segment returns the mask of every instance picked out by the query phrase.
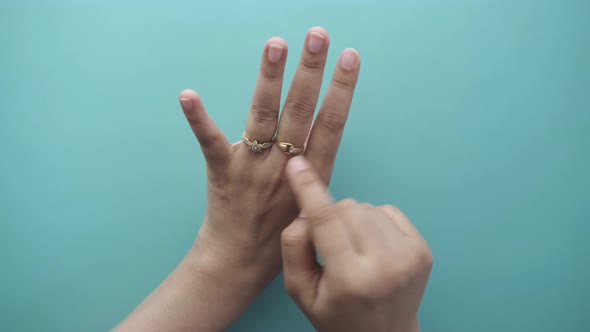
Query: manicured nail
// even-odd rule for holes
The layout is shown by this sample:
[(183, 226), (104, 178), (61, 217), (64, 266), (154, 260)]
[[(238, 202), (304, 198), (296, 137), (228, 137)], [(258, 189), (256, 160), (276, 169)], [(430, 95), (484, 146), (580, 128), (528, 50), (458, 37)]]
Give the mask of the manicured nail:
[(325, 40), (324, 36), (319, 33), (314, 31), (310, 33), (308, 40), (308, 48), (310, 52), (314, 53), (318, 53), (322, 50)]
[(270, 44), (268, 47), (268, 58), (269, 62), (274, 63), (275, 63), (279, 62), (282, 56), (284, 49), (283, 45), (277, 44)]
[(358, 53), (353, 49), (348, 48), (350, 49), (345, 49), (342, 53), (339, 61), (342, 68), (349, 71), (354, 69), (357, 63), (358, 59)]
[(184, 97), (180, 97), (179, 99), (183, 109), (190, 109), (192, 105), (192, 102), (190, 98)]
[(303, 157), (299, 156), (297, 156), (289, 160), (289, 161), (287, 165), (288, 171), (292, 173), (298, 173), (305, 170), (307, 168), (307, 164)]

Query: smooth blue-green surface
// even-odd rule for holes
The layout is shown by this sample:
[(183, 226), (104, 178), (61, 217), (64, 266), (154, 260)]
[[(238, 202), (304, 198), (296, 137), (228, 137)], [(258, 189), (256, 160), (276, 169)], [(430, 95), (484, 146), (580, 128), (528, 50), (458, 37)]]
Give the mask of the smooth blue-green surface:
[[(587, 331), (590, 327), (590, 211), (590, 1), (222, 1), (1, 1), (0, 12), (0, 331), (104, 331), (116, 324), (174, 268), (193, 240), (203, 215), (205, 186), (204, 160), (179, 108), (176, 95), (186, 87), (199, 91), (213, 117), (233, 141), (242, 133), (262, 48), (266, 38), (280, 34), (291, 44), (286, 79), (291, 79), (307, 28), (322, 24), (331, 34), (330, 72), (342, 47), (357, 47), (363, 59), (361, 76), (331, 188), (337, 198), (352, 197), (377, 204), (394, 203), (407, 212), (432, 246), (436, 262), (420, 313), (423, 331)], [(308, 331), (313, 330), (276, 281), (231, 331)]]

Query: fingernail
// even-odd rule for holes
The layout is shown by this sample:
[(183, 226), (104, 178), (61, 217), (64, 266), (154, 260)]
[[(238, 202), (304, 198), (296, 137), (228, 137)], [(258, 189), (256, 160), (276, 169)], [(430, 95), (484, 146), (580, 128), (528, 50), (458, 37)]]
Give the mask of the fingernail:
[(277, 63), (281, 58), (284, 50), (283, 46), (279, 44), (270, 44), (268, 47), (268, 58), (269, 62), (273, 63)]
[(340, 61), (339, 61), (342, 68), (349, 71), (354, 69), (356, 65), (358, 60), (358, 56), (357, 52), (353, 49), (345, 49), (342, 53), (340, 57)]
[(289, 161), (287, 165), (288, 171), (292, 173), (298, 173), (306, 169), (307, 168), (307, 164), (302, 156), (298, 156), (296, 157), (295, 157), (290, 160)]
[(192, 102), (190, 98), (184, 97), (180, 97), (179, 99), (183, 109), (190, 109), (192, 105)]
[(324, 44), (325, 40), (324, 36), (319, 33), (314, 31), (310, 33), (308, 40), (308, 48), (310, 52), (314, 53), (318, 53), (321, 51)]

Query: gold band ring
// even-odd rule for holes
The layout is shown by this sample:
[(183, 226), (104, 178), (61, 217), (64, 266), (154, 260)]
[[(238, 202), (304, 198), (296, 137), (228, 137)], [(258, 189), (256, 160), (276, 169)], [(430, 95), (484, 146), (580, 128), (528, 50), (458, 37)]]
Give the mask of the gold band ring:
[(244, 132), (242, 136), (242, 141), (252, 152), (259, 153), (266, 149), (270, 148), (273, 144), (276, 137), (276, 134), (272, 139), (272, 140), (268, 142), (258, 143), (257, 139), (252, 141), (252, 140), (248, 138), (245, 132)]
[(277, 145), (282, 152), (287, 155), (297, 155), (303, 153), (305, 147), (294, 147), (293, 143), (285, 142), (277, 142)]

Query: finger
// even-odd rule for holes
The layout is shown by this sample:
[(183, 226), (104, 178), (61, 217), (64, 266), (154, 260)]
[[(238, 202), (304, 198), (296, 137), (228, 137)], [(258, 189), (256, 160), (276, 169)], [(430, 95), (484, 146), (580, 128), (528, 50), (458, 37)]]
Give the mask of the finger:
[(186, 118), (199, 142), (205, 158), (207, 162), (208, 167), (214, 169), (223, 166), (228, 162), (230, 153), (229, 147), (230, 145), (225, 136), (209, 116), (206, 111), (198, 94), (191, 90), (185, 90), (180, 93), (179, 99)]
[(287, 165), (287, 173), (292, 190), (300, 207), (309, 220), (311, 228), (312, 241), (319, 254), (328, 265), (330, 260), (342, 254), (348, 253), (351, 249), (350, 243), (347, 232), (344, 225), (338, 216), (336, 208), (333, 203), (333, 200), (327, 192), (327, 188), (319, 177), (304, 158), (299, 156), (291, 159)]
[(384, 205), (379, 207), (383, 213), (389, 217), (389, 218), (397, 227), (403, 234), (410, 236), (421, 236), (419, 232), (412, 223), (406, 215), (398, 208), (394, 206), (390, 205)]
[(329, 40), (328, 33), (322, 28), (316, 27), (309, 30), (299, 65), (295, 73), (289, 93), (286, 100), (279, 124), (279, 129), (277, 135), (277, 140), (279, 141), (292, 143), (295, 147), (302, 147), (307, 139), (320, 91), (323, 74), (328, 50)]
[(259, 142), (266, 142), (272, 140), (275, 134), (277, 125), (280, 103), (284, 69), (287, 56), (287, 44), (283, 39), (276, 37), (272, 37), (265, 45), (259, 74), (250, 111), (248, 117), (246, 127), (246, 134), (252, 140), (256, 140)]
[(321, 267), (317, 262), (306, 219), (299, 217), (282, 232), (281, 241), (281, 245), (285, 286), (290, 296), (299, 304), (304, 304), (304, 306), (315, 298), (315, 291), (317, 287), (318, 276), (321, 272)]
[(313, 124), (307, 146), (306, 155), (314, 167), (319, 171), (321, 176), (327, 183), (330, 179), (337, 152), (339, 147), (344, 129), (348, 116), (360, 68), (360, 58), (358, 52), (353, 49), (345, 49), (340, 56), (331, 81), (316, 119)]

